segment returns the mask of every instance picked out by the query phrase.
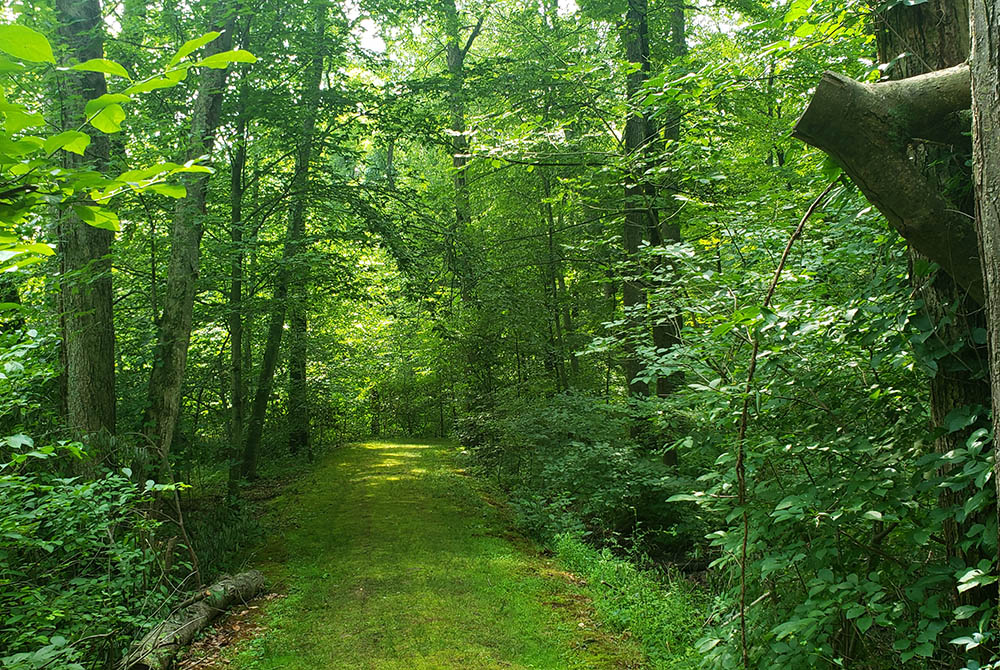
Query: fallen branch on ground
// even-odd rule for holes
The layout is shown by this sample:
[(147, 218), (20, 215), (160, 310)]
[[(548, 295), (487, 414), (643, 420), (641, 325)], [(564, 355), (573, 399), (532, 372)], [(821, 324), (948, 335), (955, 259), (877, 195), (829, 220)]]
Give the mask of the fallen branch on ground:
[(265, 588), (265, 578), (259, 571), (254, 570), (230, 577), (226, 576), (187, 600), (170, 616), (151, 630), (144, 638), (133, 647), (120, 666), (121, 670), (167, 670), (172, 664), (180, 649), (192, 641), (196, 634), (227, 610), (238, 604), (243, 604), (260, 594)]

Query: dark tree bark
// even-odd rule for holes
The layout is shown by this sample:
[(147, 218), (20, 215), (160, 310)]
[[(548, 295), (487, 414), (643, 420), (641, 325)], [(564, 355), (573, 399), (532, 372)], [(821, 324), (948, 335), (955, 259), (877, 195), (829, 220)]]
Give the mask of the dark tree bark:
[(639, 256), (640, 247), (651, 231), (659, 226), (655, 204), (649, 201), (649, 194), (644, 177), (646, 148), (655, 139), (645, 115), (634, 107), (635, 99), (650, 75), (650, 56), (648, 34), (648, 11), (647, 0), (628, 0), (623, 32), (626, 59), (635, 69), (627, 75), (626, 91), (630, 107), (624, 134), (624, 148), (633, 167), (632, 173), (626, 176), (624, 199), (625, 208), (623, 241), (629, 276), (623, 280), (623, 301), (626, 331), (623, 367), (630, 398), (647, 398), (650, 392), (647, 381), (637, 379), (643, 367), (638, 354), (638, 339), (643, 331), (647, 298)]
[[(112, 309), (111, 246), (114, 233), (87, 225), (69, 208), (62, 212), (60, 224), (61, 289), (64, 372), (64, 404), (69, 428), (76, 437), (84, 439), (102, 434), (114, 434), (116, 406), (114, 359), (115, 340)], [(103, 57), (103, 19), (99, 0), (59, 0), (56, 5), (61, 37), (71, 59), (81, 61)], [(63, 128), (76, 130), (84, 120), (84, 106), (86, 101), (107, 93), (104, 73), (67, 71), (65, 75), (66, 88), (63, 100)], [(102, 170), (110, 160), (108, 136), (89, 125), (85, 129), (92, 139), (84, 157), (65, 153), (67, 167), (80, 169), (88, 165)]]
[(452, 152), (455, 222), (449, 236), (447, 253), (450, 271), (458, 278), (462, 300), (470, 300), (476, 283), (466, 246), (466, 239), (472, 220), (470, 196), (468, 181), (468, 158), (469, 144), (466, 121), (465, 74), (465, 60), (482, 28), (485, 16), (481, 16), (463, 45), (460, 17), (455, 0), (441, 0), (440, 9), (444, 17), (445, 37), (445, 52), (448, 71), (448, 98)]
[[(184, 180), (188, 194), (176, 204), (171, 231), (171, 247), (164, 304), (149, 385), (147, 406), (143, 422), (145, 437), (160, 459), (162, 469), (167, 470), (170, 449), (179, 415), (184, 375), (192, 325), (193, 307), (200, 267), (200, 247), (205, 213), (208, 175), (197, 174)], [(185, 154), (187, 160), (212, 154), (229, 69), (203, 69), (191, 120), (191, 129)], [(233, 19), (229, 18), (220, 37), (210, 44), (207, 53), (218, 53), (232, 48)]]
[[(947, 416), (957, 409), (984, 405), (989, 394), (985, 364), (987, 357), (985, 348), (975, 343), (974, 332), (986, 326), (982, 307), (957, 285), (948, 272), (938, 272), (932, 278), (910, 274), (915, 293), (921, 300), (920, 310), (935, 331), (928, 343), (949, 353), (937, 360), (937, 369), (930, 382), (931, 429), (943, 433), (935, 439), (935, 449), (941, 454), (962, 447), (976, 426), (960, 431), (944, 433)], [(969, 6), (964, 0), (930, 0), (922, 4), (897, 6), (879, 15), (880, 27), (878, 34), (879, 60), (887, 64), (886, 73), (891, 79), (899, 80), (963, 64), (969, 56)], [(966, 189), (957, 190), (958, 195), (949, 194), (948, 183), (969, 183), (963, 167), (972, 151), (967, 139), (960, 134), (949, 143), (928, 143), (919, 138), (909, 140), (906, 145), (907, 154), (929, 184), (946, 199), (950, 209), (973, 221), (975, 207)], [(952, 520), (944, 524), (943, 537), (948, 556), (960, 555), (959, 544), (963, 528)], [(927, 256), (910, 246), (911, 268), (928, 262)], [(947, 508), (959, 502), (954, 492), (944, 491), (940, 497), (940, 505)]]
[[(674, 301), (668, 301), (658, 310), (666, 313), (654, 314), (653, 342), (658, 352), (668, 352), (679, 344), (684, 319), (674, 308)], [(676, 60), (684, 57), (687, 53), (685, 10), (683, 0), (673, 0), (669, 6), (670, 31), (669, 38), (669, 56)], [(676, 244), (682, 241), (680, 223), (676, 210), (665, 217), (657, 213), (656, 224), (651, 231), (651, 243), (656, 246)], [(676, 104), (668, 109), (660, 140), (661, 143), (677, 142), (681, 135), (681, 106)], [(656, 382), (656, 392), (658, 397), (667, 397), (683, 384), (683, 373), (676, 372), (670, 375), (658, 375)], [(650, 182), (647, 187), (649, 196), (655, 203), (660, 198), (654, 183)], [(654, 263), (653, 270), (670, 273), (670, 265), (659, 260)], [(666, 464), (677, 464), (677, 454), (672, 451), (665, 454)], [(648, 120), (650, 134), (656, 132), (652, 120)], [(669, 287), (661, 284), (660, 288), (669, 294)]]
[[(1000, 36), (1000, 8), (994, 0), (972, 0), (972, 94), (973, 140), (977, 224), (986, 283), (990, 361), (994, 435), (1000, 435)], [(994, 481), (1000, 494), (1000, 442), (994, 440), (996, 460), (994, 466)]]

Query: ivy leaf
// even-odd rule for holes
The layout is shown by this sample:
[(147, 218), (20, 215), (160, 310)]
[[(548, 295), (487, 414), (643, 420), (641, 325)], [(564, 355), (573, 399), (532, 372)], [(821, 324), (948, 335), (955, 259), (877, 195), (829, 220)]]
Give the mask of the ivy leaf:
[(74, 70), (98, 72), (117, 76), (132, 80), (123, 66), (112, 60), (101, 58), (95, 58), (72, 66), (70, 69)]
[(0, 25), (0, 50), (18, 59), (33, 62), (46, 62), (54, 64), (55, 60), (51, 47), (47, 39), (40, 33), (25, 26), (14, 24)]

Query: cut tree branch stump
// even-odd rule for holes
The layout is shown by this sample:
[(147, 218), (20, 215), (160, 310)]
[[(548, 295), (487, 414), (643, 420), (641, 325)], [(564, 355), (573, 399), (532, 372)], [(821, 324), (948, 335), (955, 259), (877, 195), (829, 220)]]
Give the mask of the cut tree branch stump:
[(266, 584), (263, 574), (255, 570), (232, 576), (226, 576), (189, 599), (165, 620), (152, 629), (142, 640), (133, 647), (120, 666), (121, 670), (166, 670), (171, 667), (180, 650), (194, 639), (197, 633), (233, 606), (246, 603), (264, 591)]
[(834, 72), (825, 72), (810, 103), (794, 128), (792, 136), (822, 150), (840, 164), (866, 197), (911, 246), (938, 264), (980, 304), (984, 303), (984, 290), (974, 221), (961, 212), (930, 184), (912, 157), (910, 145), (922, 141), (959, 145), (967, 143), (967, 125), (961, 113), (971, 108), (970, 74), (968, 64), (961, 65), (910, 78), (873, 84), (864, 84)]

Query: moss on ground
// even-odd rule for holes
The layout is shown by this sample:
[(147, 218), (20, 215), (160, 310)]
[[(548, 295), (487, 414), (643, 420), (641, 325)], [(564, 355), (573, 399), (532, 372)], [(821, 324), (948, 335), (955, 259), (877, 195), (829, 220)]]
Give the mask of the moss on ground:
[(580, 582), (562, 571), (531, 544), (512, 532), (505, 508), (456, 466), (454, 447), (441, 443), (410, 444), (379, 442), (346, 447), (331, 453), (315, 471), (273, 502), (270, 537), (259, 558), (271, 580), (287, 597), (270, 601), (262, 609), (263, 633), (236, 644), (229, 667), (246, 670), (332, 670), (340, 668), (363, 670), (534, 669), (634, 669), (644, 667), (642, 652), (627, 636), (611, 635), (592, 619), (593, 607)]

